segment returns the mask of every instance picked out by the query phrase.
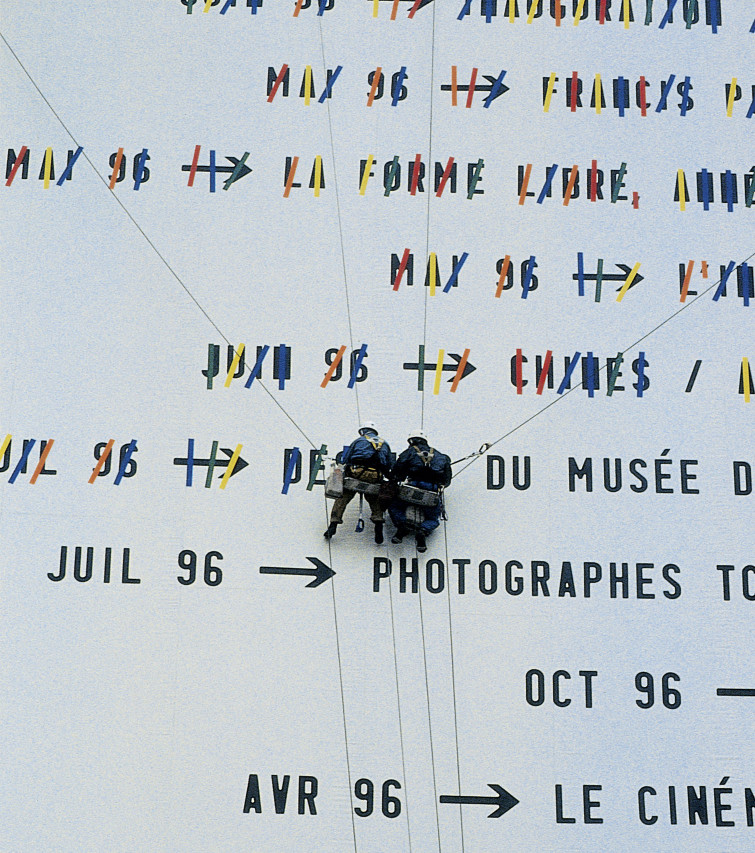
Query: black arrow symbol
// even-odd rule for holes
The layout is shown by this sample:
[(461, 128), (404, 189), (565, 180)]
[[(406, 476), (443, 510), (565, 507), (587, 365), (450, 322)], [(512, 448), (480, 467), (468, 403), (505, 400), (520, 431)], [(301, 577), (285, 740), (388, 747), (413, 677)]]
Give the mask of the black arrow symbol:
[(487, 816), (490, 818), (496, 818), (500, 817), (519, 803), (519, 800), (512, 795), (502, 787), (496, 784), (487, 785), (496, 792), (497, 796), (493, 797), (477, 796), (467, 796), (445, 795), (440, 796), (439, 800), (441, 803), (464, 804), (495, 805), (496, 809)]
[(264, 566), (260, 567), (260, 573), (265, 574), (295, 575), (312, 576), (315, 578), (309, 583), (305, 585), (308, 588), (314, 588), (318, 586), (335, 575), (335, 571), (328, 566), (316, 557), (306, 557), (313, 564), (314, 568), (298, 568), (276, 567)]
[[(252, 172), (252, 168), (247, 166), (243, 163), (239, 166), (240, 158), (229, 156), (224, 159), (228, 159), (233, 165), (229, 166), (215, 166), (214, 171), (218, 173), (228, 173), (232, 175), (238, 170), (233, 179), (232, 183), (239, 180)], [(202, 165), (196, 167), (195, 171), (200, 172), (208, 172), (212, 171), (212, 167), (208, 165)], [(192, 165), (182, 165), (181, 170), (189, 173), (192, 169)]]
[[(623, 270), (623, 275), (618, 275), (612, 278), (614, 280), (621, 280), (623, 283), (631, 272), (631, 268), (624, 264), (616, 264), (619, 268)], [(630, 284), (628, 289), (630, 289), (645, 279), (638, 272)], [(622, 289), (620, 285), (616, 290), (619, 291)]]
[[(617, 263), (614, 265), (623, 271), (620, 273), (606, 273), (601, 275), (601, 281), (618, 281), (625, 282), (632, 268), (625, 264)], [(585, 281), (597, 281), (598, 277), (597, 273), (586, 273), (581, 277)], [(642, 281), (645, 277), (637, 273), (629, 288), (630, 289)], [(579, 281), (580, 275), (576, 272), (572, 277), (574, 281)], [(617, 291), (621, 290), (620, 286)]]
[[(228, 448), (221, 448), (222, 452), (228, 456), (228, 459), (211, 460), (211, 458), (194, 458), (192, 461), (193, 466), (208, 467), (212, 464), (214, 467), (223, 468), (227, 467), (234, 452), (234, 451)], [(250, 464), (239, 455), (230, 477), (235, 475)], [(188, 458), (184, 457), (176, 457), (172, 460), (174, 465), (183, 466), (187, 466), (189, 462)], [(218, 475), (222, 479), (223, 474)]]
[[(450, 357), (455, 360), (456, 364), (443, 364), (442, 371), (451, 371), (456, 372), (461, 361), (461, 356), (454, 353), (449, 353)], [(462, 379), (477, 369), (476, 367), (467, 360), (462, 373)], [(420, 362), (413, 363), (403, 363), (404, 370), (420, 370)], [(437, 364), (425, 362), (422, 366), (423, 370), (428, 372), (436, 370)], [(453, 377), (447, 381), (453, 383)]]
[[(458, 354), (450, 353), (450, 357), (456, 361), (456, 365), (443, 365), (442, 370), (450, 370), (457, 371), (461, 358)], [(461, 379), (462, 379), (472, 372), (476, 370), (476, 367), (467, 361), (462, 372)], [(454, 376), (447, 381), (449, 382), (453, 382)]]
[[(498, 78), (491, 75), (483, 75), (484, 79), (488, 80), (488, 84), (475, 84), (475, 90), (482, 92), (491, 92), (497, 82)], [(491, 100), (491, 102), (510, 90), (510, 87), (501, 82), (498, 90)], [(469, 91), (469, 84), (460, 84), (456, 87), (458, 91)], [(452, 84), (441, 84), (441, 91), (452, 91)]]

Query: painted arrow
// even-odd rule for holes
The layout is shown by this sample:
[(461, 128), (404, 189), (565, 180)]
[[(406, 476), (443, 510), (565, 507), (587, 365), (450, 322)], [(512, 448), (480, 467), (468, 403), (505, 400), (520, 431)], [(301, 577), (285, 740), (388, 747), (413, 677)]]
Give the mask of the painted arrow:
[[(209, 172), (214, 171), (218, 173), (229, 173), (233, 179), (226, 182), (228, 185), (239, 180), (252, 172), (252, 168), (247, 166), (243, 161), (244, 158), (238, 158), (227, 155), (225, 159), (230, 161), (234, 165), (228, 166), (216, 166), (214, 167), (207, 165), (193, 167), (195, 172)], [(192, 172), (192, 165), (182, 165), (181, 170), (187, 172)]]
[(519, 800), (512, 795), (502, 787), (496, 784), (487, 785), (496, 792), (497, 796), (493, 797), (477, 796), (466, 796), (442, 795), (439, 799), (440, 803), (488, 805), (493, 805), (497, 808), (487, 816), (490, 818), (496, 818), (500, 817), (519, 803)]
[[(600, 276), (602, 281), (618, 281), (625, 282), (632, 268), (625, 264), (618, 263), (614, 264), (623, 272), (619, 273), (605, 273)], [(583, 281), (597, 281), (598, 277), (597, 273), (584, 273), (581, 277)], [(645, 278), (638, 273), (635, 277), (630, 285), (630, 289), (641, 282)], [(572, 275), (574, 281), (579, 281), (580, 277), (579, 272)], [(617, 290), (621, 290), (621, 285)]]
[[(498, 78), (491, 75), (483, 75), (484, 79), (490, 81), (486, 84), (475, 84), (475, 91), (490, 93), (497, 82)], [(501, 82), (499, 85), (499, 89), (492, 98), (491, 102), (510, 90), (510, 87)], [(470, 88), (468, 84), (458, 84), (456, 88), (460, 91), (468, 92)], [(441, 91), (452, 91), (452, 84), (441, 84)]]
[[(607, 277), (612, 280), (618, 280), (624, 282), (633, 269), (624, 264), (615, 264), (625, 272), (621, 275)], [(637, 285), (641, 281), (645, 278), (637, 273), (636, 273), (627, 290)], [(615, 290), (618, 292), (622, 290), (622, 285)]]
[[(211, 465), (218, 468), (225, 468), (228, 466), (230, 459), (233, 455), (234, 451), (228, 448), (221, 448), (222, 452), (228, 456), (228, 459), (213, 460), (210, 458), (193, 458), (191, 462), (193, 466), (208, 467)], [(250, 464), (239, 455), (230, 477), (234, 476)], [(185, 457), (176, 457), (172, 460), (174, 465), (183, 466), (187, 466), (190, 460)], [(219, 474), (220, 478), (225, 475)]]
[(310, 583), (306, 584), (306, 588), (314, 588), (318, 586), (335, 575), (335, 571), (328, 566), (316, 557), (306, 557), (313, 564), (314, 568), (293, 568), (264, 566), (260, 567), (260, 573), (267, 574), (311, 576), (314, 578)]
[[(434, 372), (437, 366), (435, 362), (411, 363), (403, 363), (404, 370), (412, 370)], [(449, 353), (450, 357), (455, 360), (455, 364), (443, 364), (442, 371), (451, 371), (456, 372), (462, 357), (454, 353)], [(477, 368), (468, 361), (465, 365), (460, 379), (464, 378)], [(455, 377), (453, 377), (447, 381), (452, 383)]]

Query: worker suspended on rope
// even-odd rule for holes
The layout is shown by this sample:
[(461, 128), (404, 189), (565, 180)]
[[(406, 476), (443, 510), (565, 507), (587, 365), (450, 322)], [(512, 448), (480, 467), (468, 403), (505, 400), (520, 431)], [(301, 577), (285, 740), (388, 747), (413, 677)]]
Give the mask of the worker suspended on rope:
[(338, 525), (342, 523), (344, 510), (357, 492), (364, 495), (370, 507), (372, 520), (375, 526), (374, 537), (377, 544), (383, 543), (383, 514), (385, 507), (385, 499), (380, 486), (385, 483), (384, 479), (390, 472), (394, 458), (387, 441), (379, 436), (376, 425), (372, 422), (365, 422), (359, 429), (359, 436), (347, 449), (336, 455), (336, 461), (344, 466), (342, 492), (335, 500), (330, 517), (330, 523), (324, 535), (327, 540), (335, 535)]
[(442, 511), (442, 489), (450, 484), (452, 477), (450, 457), (429, 446), (427, 438), (421, 430), (415, 430), (408, 435), (409, 447), (401, 453), (391, 472), (391, 478), (397, 482), (405, 481), (405, 486), (399, 487), (399, 493), (389, 506), (389, 513), (397, 529), (391, 541), (398, 544), (412, 527), (415, 531), (417, 551), (426, 552), (426, 536), (438, 527)]

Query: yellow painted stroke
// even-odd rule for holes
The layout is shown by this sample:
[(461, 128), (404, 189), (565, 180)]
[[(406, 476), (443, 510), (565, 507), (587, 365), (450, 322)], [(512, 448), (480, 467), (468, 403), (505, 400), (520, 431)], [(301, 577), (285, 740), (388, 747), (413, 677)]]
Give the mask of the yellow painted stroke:
[(232, 455), (223, 477), (221, 480), (219, 488), (221, 489), (225, 489), (227, 483), (233, 472), (242, 449), (243, 444), (238, 444), (235, 449)]
[(245, 348), (245, 344), (242, 343), (237, 350), (236, 350), (224, 384), (226, 388), (230, 387), (232, 379), (238, 367), (240, 360)]
[(440, 348), (436, 367), (433, 394), (438, 396), (439, 392), (442, 375), (443, 362), (445, 354), (444, 350)]

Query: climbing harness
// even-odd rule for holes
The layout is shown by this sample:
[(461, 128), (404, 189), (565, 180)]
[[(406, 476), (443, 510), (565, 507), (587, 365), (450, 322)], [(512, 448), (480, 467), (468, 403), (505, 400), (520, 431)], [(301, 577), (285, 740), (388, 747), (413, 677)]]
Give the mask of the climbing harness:
[(425, 467), (429, 466), (433, 458), (435, 452), (434, 448), (430, 448), (429, 447), (427, 451), (423, 450), (419, 450), (416, 446), (412, 446), (414, 450), (421, 459)]

